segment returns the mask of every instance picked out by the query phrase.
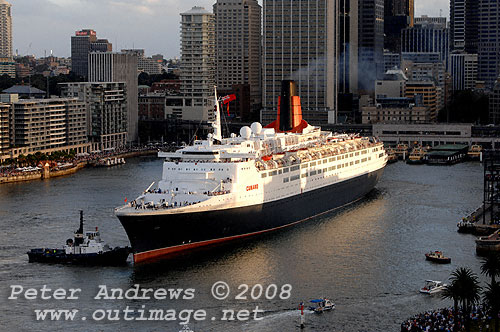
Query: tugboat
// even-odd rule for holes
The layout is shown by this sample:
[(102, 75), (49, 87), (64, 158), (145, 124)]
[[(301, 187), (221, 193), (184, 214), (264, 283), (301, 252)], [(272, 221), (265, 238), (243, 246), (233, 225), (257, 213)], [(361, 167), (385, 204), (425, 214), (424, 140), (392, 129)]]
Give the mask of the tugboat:
[(94, 265), (121, 265), (125, 264), (127, 258), (131, 251), (129, 247), (120, 247), (112, 248), (102, 242), (98, 228), (97, 230), (83, 233), (83, 211), (80, 211), (80, 227), (74, 234), (74, 239), (68, 239), (63, 249), (43, 248), (31, 249), (27, 254), (30, 262), (73, 264)]
[(310, 306), (309, 309), (315, 313), (322, 313), (325, 311), (327, 311), (335, 309), (335, 304), (331, 301), (329, 299), (323, 298), (321, 299), (316, 299), (309, 301), (312, 303), (316, 304), (316, 306)]
[(445, 264), (451, 263), (451, 258), (447, 257), (445, 257), (441, 251), (432, 251), (434, 252), (427, 253), (425, 254), (426, 260), (427, 260), (438, 263)]

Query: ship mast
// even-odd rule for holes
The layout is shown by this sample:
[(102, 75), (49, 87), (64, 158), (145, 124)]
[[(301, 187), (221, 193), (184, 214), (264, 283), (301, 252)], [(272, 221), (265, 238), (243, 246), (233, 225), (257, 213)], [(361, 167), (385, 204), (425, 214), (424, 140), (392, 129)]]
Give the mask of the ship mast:
[(222, 139), (222, 131), (220, 115), (220, 106), (217, 94), (217, 88), (218, 87), (214, 86), (215, 107), (215, 119), (212, 123), (213, 130), (213, 134), (212, 138), (215, 140), (221, 141)]

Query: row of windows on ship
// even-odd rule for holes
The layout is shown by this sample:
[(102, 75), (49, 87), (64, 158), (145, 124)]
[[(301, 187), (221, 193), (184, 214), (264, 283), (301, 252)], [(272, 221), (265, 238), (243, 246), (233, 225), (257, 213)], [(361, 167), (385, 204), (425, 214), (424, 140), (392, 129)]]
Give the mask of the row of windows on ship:
[[(269, 172), (265, 172), (261, 173), (261, 177), (265, 178), (269, 176), (273, 176), (283, 174), (290, 172), (297, 171), (300, 169), (306, 169), (317, 165), (324, 164), (338, 160), (344, 159), (344, 155), (337, 157), (333, 157), (328, 159), (322, 160), (315, 162), (307, 163)], [(369, 161), (371, 161), (372, 157), (368, 157), (359, 159), (352, 161), (335, 165), (328, 167), (316, 169), (302, 174), (290, 177), (290, 180), (296, 180), (300, 178), (300, 177), (304, 178), (309, 176), (313, 176), (319, 174), (355, 165)], [(384, 153), (380, 153), (378, 156), (379, 158), (383, 157)], [(286, 177), (283, 182), (288, 182)], [(346, 154), (345, 158), (347, 158)]]

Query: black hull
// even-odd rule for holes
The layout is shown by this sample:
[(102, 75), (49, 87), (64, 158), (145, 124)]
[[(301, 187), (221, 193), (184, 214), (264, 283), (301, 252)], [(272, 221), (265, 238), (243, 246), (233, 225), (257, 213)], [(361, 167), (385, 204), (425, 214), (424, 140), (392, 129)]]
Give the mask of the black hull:
[(106, 251), (102, 253), (88, 254), (66, 254), (64, 250), (58, 249), (33, 249), (28, 252), (29, 260), (30, 263), (35, 262), (43, 263), (62, 264), (89, 265), (106, 265), (111, 266), (124, 265), (131, 251), (129, 247), (122, 248), (116, 248), (110, 251)]
[(225, 210), (183, 214), (165, 215), (142, 215), (118, 216), (129, 238), (134, 254), (134, 260), (138, 262), (198, 247), (258, 234), (292, 225), (335, 209), (355, 201), (365, 195), (373, 189), (383, 174), (383, 169), (335, 184), (287, 198), (263, 204)]

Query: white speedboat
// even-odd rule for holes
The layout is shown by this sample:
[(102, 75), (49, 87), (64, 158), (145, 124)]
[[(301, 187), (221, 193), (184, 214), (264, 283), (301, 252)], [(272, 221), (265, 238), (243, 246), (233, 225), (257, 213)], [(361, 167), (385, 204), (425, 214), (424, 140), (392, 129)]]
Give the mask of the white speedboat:
[(432, 294), (442, 291), (448, 285), (441, 282), (440, 281), (426, 280), (426, 284), (420, 289), (420, 293), (427, 294), (431, 295)]
[(316, 313), (322, 313), (322, 312), (335, 309), (335, 305), (331, 300), (324, 298), (320, 299), (316, 299), (309, 301), (317, 306), (313, 306), (309, 307), (310, 310)]

